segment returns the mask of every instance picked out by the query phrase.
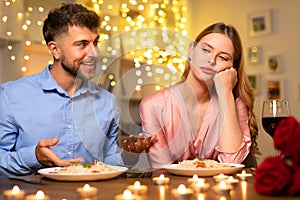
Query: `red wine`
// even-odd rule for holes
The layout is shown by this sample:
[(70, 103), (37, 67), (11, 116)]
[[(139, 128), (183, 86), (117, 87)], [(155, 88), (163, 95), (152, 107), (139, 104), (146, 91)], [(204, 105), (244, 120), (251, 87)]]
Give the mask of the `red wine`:
[(262, 120), (262, 124), (265, 131), (272, 137), (274, 136), (274, 132), (277, 127), (277, 126), (280, 121), (281, 120), (286, 118), (288, 117), (263, 117)]

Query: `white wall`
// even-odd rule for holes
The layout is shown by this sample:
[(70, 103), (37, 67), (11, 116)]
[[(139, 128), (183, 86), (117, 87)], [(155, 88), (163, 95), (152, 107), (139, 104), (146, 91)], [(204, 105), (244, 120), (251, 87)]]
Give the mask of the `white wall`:
[[(250, 46), (260, 46), (262, 51), (261, 54), (262, 61), (258, 64), (251, 64), (246, 53), (245, 54), (246, 71), (250, 74), (258, 74), (260, 78), (259, 92), (256, 98), (255, 105), (255, 111), (258, 119), (258, 123), (260, 131), (260, 135), (258, 141), (260, 150), (264, 154), (259, 158), (259, 163), (267, 156), (274, 154), (273, 141), (263, 130), (261, 124), (261, 115), (262, 101), (267, 98), (266, 94), (265, 81), (271, 79), (276, 79), (283, 80), (284, 89), (284, 97), (289, 101), (292, 114), (299, 120), (300, 118), (300, 111), (299, 107), (300, 103), (300, 82), (299, 78), (300, 74), (299, 62), (300, 42), (299, 31), (300, 33), (300, 27), (297, 22), (300, 18), (300, 1), (296, 0), (285, 1), (279, 0), (242, 0), (216, 0), (212, 1), (204, 0), (188, 0), (189, 20), (189, 29), (190, 37), (195, 38), (200, 31), (207, 26), (213, 23), (221, 21), (235, 26), (238, 30), (242, 39), (245, 53)], [(247, 14), (271, 8), (271, 17), (272, 33), (269, 35), (264, 35), (253, 37), (249, 36), (248, 21)], [(282, 68), (281, 74), (273, 74), (268, 71), (268, 57), (274, 54), (278, 55), (279, 64)]]

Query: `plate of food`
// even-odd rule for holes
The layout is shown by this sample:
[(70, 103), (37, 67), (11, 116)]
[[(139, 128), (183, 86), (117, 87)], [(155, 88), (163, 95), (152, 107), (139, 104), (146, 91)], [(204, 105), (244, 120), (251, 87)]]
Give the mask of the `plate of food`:
[(188, 176), (194, 176), (192, 175), (196, 174), (199, 176), (212, 176), (217, 175), (222, 173), (225, 174), (232, 174), (236, 172), (245, 167), (245, 165), (241, 164), (224, 163), (220, 163), (216, 161), (208, 159), (203, 160), (198, 158), (193, 159), (195, 160), (185, 160), (176, 164), (172, 164), (164, 165), (162, 168), (168, 171), (169, 173), (177, 175)]
[(128, 170), (128, 168), (126, 167), (107, 165), (101, 162), (95, 161), (97, 162), (81, 164), (79, 163), (72, 163), (71, 166), (65, 167), (58, 167), (46, 168), (38, 170), (38, 173), (48, 178), (61, 181), (89, 181), (102, 180), (111, 179), (116, 177), (124, 172)]

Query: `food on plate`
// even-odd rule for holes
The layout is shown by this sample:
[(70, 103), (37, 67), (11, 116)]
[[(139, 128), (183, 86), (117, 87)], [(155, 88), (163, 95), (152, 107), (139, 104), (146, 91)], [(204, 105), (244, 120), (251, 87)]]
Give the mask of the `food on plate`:
[(72, 162), (70, 166), (57, 169), (54, 171), (49, 173), (54, 174), (79, 174), (96, 173), (100, 173), (107, 172), (116, 171), (116, 170), (113, 166), (104, 164), (104, 163), (97, 161), (90, 163), (86, 163), (82, 164), (77, 162)]
[(188, 168), (192, 169), (199, 168), (219, 168), (230, 167), (230, 164), (220, 163), (214, 160), (208, 159), (204, 159), (196, 158), (192, 160), (184, 160), (177, 165), (177, 168)]

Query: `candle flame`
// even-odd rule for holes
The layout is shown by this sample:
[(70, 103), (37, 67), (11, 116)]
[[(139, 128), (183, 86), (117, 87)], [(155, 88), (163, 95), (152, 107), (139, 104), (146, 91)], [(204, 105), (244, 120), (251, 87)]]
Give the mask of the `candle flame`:
[(199, 194), (198, 195), (198, 200), (205, 200), (205, 194), (201, 193)]
[(164, 179), (164, 177), (165, 179), (164, 174), (162, 174), (158, 177), (161, 179)]
[(84, 191), (89, 191), (90, 189), (90, 185), (89, 184), (85, 184), (83, 188)]
[(123, 199), (132, 199), (132, 192), (130, 190), (126, 189), (125, 191), (124, 189), (123, 195)]
[(135, 189), (139, 189), (141, 186), (141, 185), (140, 181), (135, 181), (134, 186)]
[(20, 188), (16, 185), (15, 185), (12, 190), (12, 192), (14, 195), (20, 193)]
[(185, 185), (184, 184), (180, 184), (178, 187), (178, 192), (181, 193), (185, 193), (187, 190)]
[(193, 180), (196, 181), (198, 180), (198, 175), (196, 174), (193, 175)]
[(224, 181), (220, 181), (219, 185), (220, 189), (226, 189), (226, 182)]
[(36, 194), (36, 199), (39, 200), (43, 200), (45, 197), (45, 195), (43, 191), (42, 190), (38, 190)]

